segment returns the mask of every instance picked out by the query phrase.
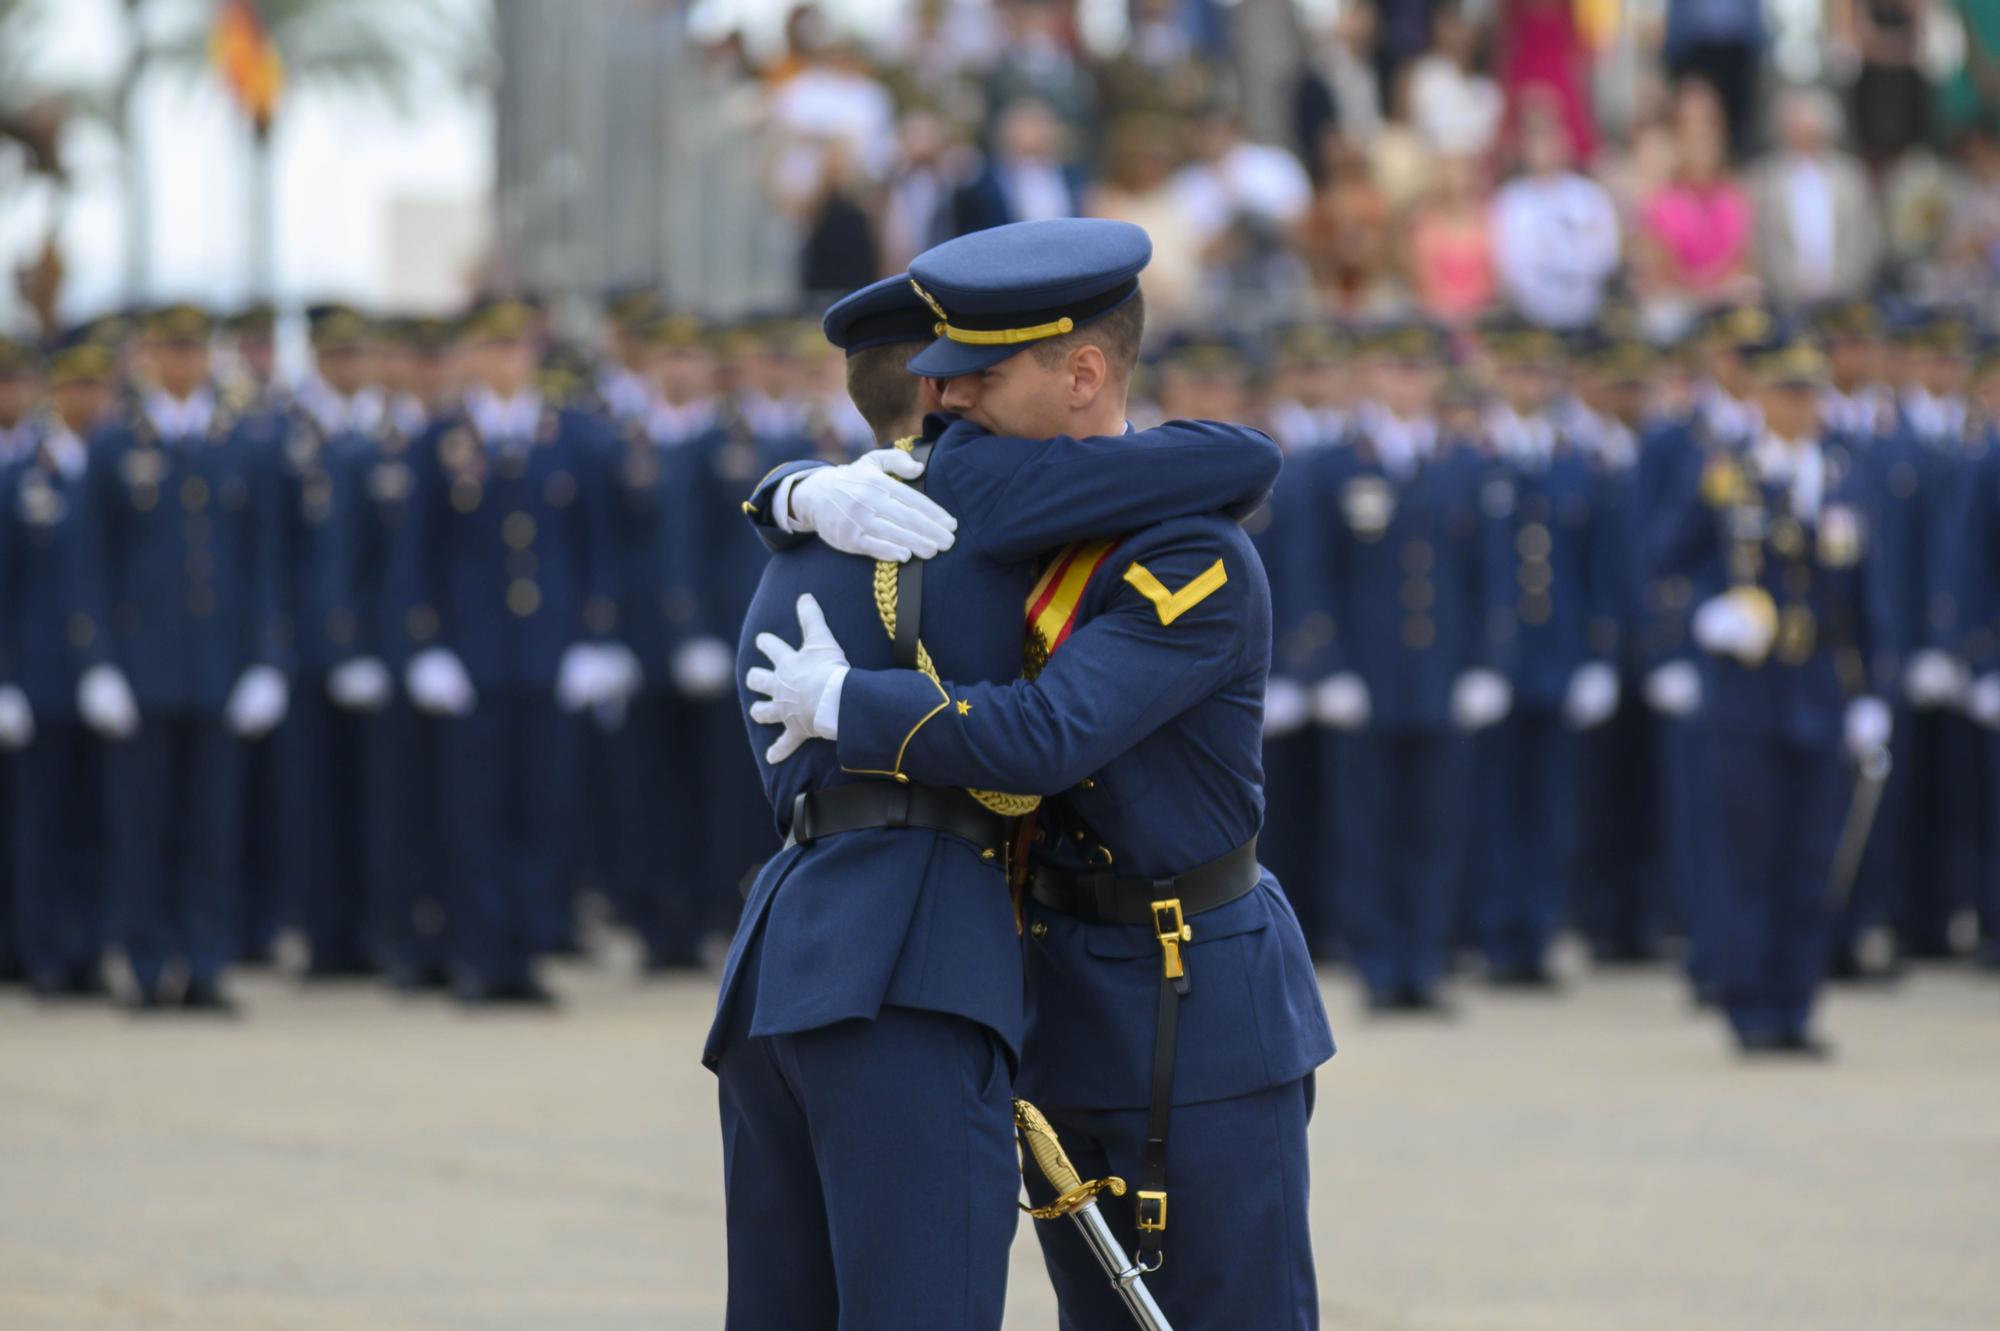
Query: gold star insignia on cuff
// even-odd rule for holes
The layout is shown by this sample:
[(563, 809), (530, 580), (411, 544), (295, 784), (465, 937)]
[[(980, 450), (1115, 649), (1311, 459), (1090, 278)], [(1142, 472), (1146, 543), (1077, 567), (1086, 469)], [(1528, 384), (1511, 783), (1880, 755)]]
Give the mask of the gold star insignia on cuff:
[(958, 715), (963, 716), (968, 715), (972, 709), (972, 705), (969, 700), (960, 699), (955, 704), (956, 710)]

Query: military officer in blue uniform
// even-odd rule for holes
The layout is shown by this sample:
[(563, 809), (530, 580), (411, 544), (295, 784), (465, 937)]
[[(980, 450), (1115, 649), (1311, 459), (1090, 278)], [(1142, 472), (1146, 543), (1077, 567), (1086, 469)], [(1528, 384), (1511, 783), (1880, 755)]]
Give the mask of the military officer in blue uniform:
[(597, 424), (547, 403), (533, 387), (537, 312), (525, 299), (493, 296), (476, 304), (462, 327), (471, 383), (459, 412), (435, 425), (410, 454), (415, 486), (392, 554), (392, 603), (398, 608), (405, 678), (414, 704), (448, 721), (443, 738), (446, 845), (450, 864), (449, 949), (455, 990), (463, 1001), (544, 1004), (551, 999), (531, 970), (534, 956), (569, 943), (581, 711), (604, 696), (601, 649), (616, 629), (615, 568), (604, 541), (606, 530), (594, 459), (605, 447)]
[[(32, 455), (46, 429), (37, 408), (42, 386), (39, 359), (34, 348), (24, 341), (0, 333), (0, 469), (7, 468)], [(6, 825), (0, 823), (0, 983), (21, 978), (22, 970), (14, 945), (11, 877), (12, 866)], [(25, 699), (0, 693), (0, 729), (24, 736), (33, 730)], [(7, 803), (13, 765), (0, 753), (0, 808)], [(0, 735), (0, 747), (7, 747), (5, 737)]]
[(607, 290), (600, 307), (606, 334), (606, 359), (593, 378), (596, 404), (614, 427), (624, 428), (645, 417), (653, 401), (653, 393), (646, 370), (648, 351), (642, 329), (662, 311), (658, 293), (648, 284), (629, 283)]
[(1695, 612), (1691, 631), (1707, 657), (1710, 723), (1718, 737), (1723, 843), (1728, 864), (1722, 1001), (1739, 1046), (1747, 1053), (1822, 1056), (1826, 1047), (1810, 1032), (1811, 1007), (1826, 964), (1826, 904), (1835, 850), (1854, 785), (1846, 758), (1860, 760), (1889, 743), (1891, 717), (1875, 667), (1877, 644), (1887, 623), (1884, 591), (1868, 561), (1867, 501), (1850, 453), (1823, 435), (1817, 396), (1827, 380), (1823, 353), (1808, 341), (1781, 336), (1756, 359), (1762, 384), (1759, 435), (1739, 460), (1713, 467), (1696, 502), (1711, 533), (1709, 554), (1696, 582), (1710, 593)]
[(67, 625), (73, 602), (77, 496), (87, 461), (85, 442), (111, 410), (116, 350), (94, 325), (68, 329), (50, 346), (46, 361), (49, 416), (31, 453), (0, 468), (0, 746), (10, 753), (11, 780), (6, 814), (12, 861), (4, 871), (13, 884), (12, 918), (0, 924), (0, 935), (11, 933), (31, 989), (43, 998), (89, 997), (105, 992), (99, 963), (103, 944), (103, 828), (100, 820), (101, 772), (96, 743), (78, 720), (76, 705), (77, 660), (68, 648)]
[[(2000, 771), (2000, 652), (2000, 338), (1989, 334), (1981, 339), (1975, 352), (1969, 401), (1981, 443), (1968, 448), (1974, 456), (1962, 518), (1958, 600), (1963, 631), (1958, 644), (1973, 681), (1967, 689), (1966, 714), (1981, 727), (1990, 771)], [(1989, 845), (1976, 891), (1980, 941), (1979, 964), (1987, 970), (2000, 970), (2000, 858)], [(2000, 781), (1991, 781), (1987, 793), (1986, 818), (2000, 808)]]
[(1578, 842), (1580, 733), (1609, 721), (1618, 701), (1617, 565), (1610, 526), (1603, 521), (1609, 482), (1605, 471), (1556, 420), (1563, 346), (1556, 334), (1509, 315), (1483, 322), (1479, 339), (1493, 367), (1497, 394), (1484, 426), (1502, 464), (1487, 493), (1512, 492), (1505, 520), (1510, 546), (1495, 623), (1507, 635), (1512, 706), (1489, 740), (1489, 798), (1481, 801), (1488, 824), (1480, 895), (1470, 904), (1491, 980), (1500, 984), (1546, 988), (1553, 985), (1546, 954), (1568, 911)]
[[(721, 1074), (730, 1195), (732, 1327), (793, 1323), (804, 1311), (850, 1327), (997, 1327), (1016, 1192), (1009, 1097), (1023, 1042), (1021, 950), (1004, 872), (1012, 828), (1002, 815), (1033, 805), (1031, 797), (921, 785), (894, 770), (844, 771), (832, 746), (757, 720), (752, 737), (787, 845), (761, 872), (733, 947), (708, 1058)], [(970, 421), (931, 415), (912, 447), (927, 451), (927, 496), (962, 515), (952, 544), (922, 565), (920, 594), (910, 595), (895, 563), (867, 558), (949, 541), (910, 516), (888, 522), (886, 547), (858, 525), (871, 473), (908, 474), (907, 465), (874, 453), (847, 468), (781, 468), (751, 498), (752, 519), (815, 532), (865, 554), (860, 559), (814, 541), (776, 557), (766, 574), (743, 637), (774, 648), (797, 631), (800, 592), (812, 591), (861, 664), (891, 666), (900, 656), (977, 679), (1011, 679), (1022, 667), (1023, 619), (1040, 550), (1224, 503), (1246, 512), (1262, 499), (1279, 462), (1271, 441), (1246, 429), (1183, 421), (1128, 438), (997, 438)], [(936, 393), (903, 369), (943, 325), (946, 340), (1077, 385), (1080, 434), (1117, 431), (1143, 318), (1135, 280), (1151, 249), (1142, 231), (1114, 222), (1061, 222), (987, 234), (975, 254), (1021, 285), (963, 305), (948, 282), (932, 295), (945, 314), (911, 304), (908, 281), (876, 284), (828, 313), (828, 336), (849, 346), (849, 387), (883, 438), (915, 426), (918, 404)]]
[(243, 740), (269, 733), (284, 718), (288, 695), (272, 568), (273, 538), (255, 439), (233, 417), (210, 378), (209, 317), (195, 306), (172, 305), (151, 312), (144, 324), (142, 358), (147, 384), (136, 415), (97, 434), (77, 499), (78, 601), (65, 636), (86, 667), (78, 683), (78, 706), (85, 722), (112, 741), (106, 749), (112, 823), (112, 933), (130, 965), (139, 1007), (160, 1008), (176, 998), (164, 983), (170, 961), (186, 972), (177, 1000), (190, 1009), (220, 1011), (232, 1007), (219, 982), (236, 949), (239, 838), (237, 818)]
[(1307, 668), (1340, 802), (1332, 814), (1345, 938), (1375, 1011), (1440, 1012), (1461, 859), (1469, 777), (1467, 736), (1504, 718), (1511, 699), (1497, 603), (1513, 490), (1471, 437), (1446, 435), (1435, 413), (1450, 346), (1441, 328), (1413, 322), (1377, 325), (1357, 334), (1364, 394), (1346, 444), (1307, 455), (1303, 502), (1316, 521), (1296, 548), (1301, 594), (1325, 621)]

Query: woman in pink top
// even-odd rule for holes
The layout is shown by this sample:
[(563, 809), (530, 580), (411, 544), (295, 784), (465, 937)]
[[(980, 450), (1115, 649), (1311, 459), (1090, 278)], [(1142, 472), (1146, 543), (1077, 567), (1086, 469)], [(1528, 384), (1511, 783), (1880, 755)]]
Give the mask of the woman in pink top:
[(1453, 325), (1468, 324), (1492, 303), (1496, 283), (1490, 220), (1481, 167), (1476, 159), (1462, 155), (1437, 159), (1433, 192), (1412, 211), (1405, 259), (1411, 287), (1421, 308), (1434, 319)]
[(1691, 82), (1684, 86), (1675, 106), (1675, 177), (1643, 202), (1639, 217), (1640, 288), (1649, 298), (1703, 304), (1754, 295), (1748, 263), (1753, 217), (1749, 194), (1727, 171), (1726, 127), (1719, 101), (1705, 84)]

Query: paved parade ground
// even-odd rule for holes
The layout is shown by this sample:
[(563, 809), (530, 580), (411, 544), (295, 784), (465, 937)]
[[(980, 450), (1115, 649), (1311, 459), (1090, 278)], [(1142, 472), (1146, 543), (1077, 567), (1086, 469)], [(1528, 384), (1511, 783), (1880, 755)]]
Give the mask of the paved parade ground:
[[(10, 1331), (420, 1331), (622, 1331), (719, 1327), (722, 1312), (720, 1166), (711, 1077), (696, 1061), (714, 981), (640, 986), (613, 970), (572, 965), (553, 972), (570, 1005), (559, 1015), (475, 1015), (359, 985), (304, 994), (275, 977), (246, 978), (244, 1020), (136, 1019), (103, 1009), (39, 1010), (11, 991), (0, 999), (0, 1327)], [(1327, 986), (1342, 1053), (1323, 1074), (1313, 1135), (1315, 1224), (1327, 1327), (1374, 1331), (1938, 1331), (1992, 1327), (2000, 1317), (2000, 983), (1957, 970), (1926, 970), (1895, 990), (1835, 995), (1822, 1022), (1842, 1055), (1832, 1066), (1744, 1066), (1662, 971), (1593, 977), (1561, 999), (1469, 993), (1455, 1023), (1408, 1026), (1364, 1018), (1337, 976)], [(1023, 1222), (1007, 1327), (1053, 1327), (1052, 1303)]]

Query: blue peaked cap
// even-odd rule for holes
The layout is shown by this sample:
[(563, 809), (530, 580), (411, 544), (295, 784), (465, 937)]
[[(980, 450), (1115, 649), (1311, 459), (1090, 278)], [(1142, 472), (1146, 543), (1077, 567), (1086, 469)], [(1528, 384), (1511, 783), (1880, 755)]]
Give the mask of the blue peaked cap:
[(928, 378), (949, 378), (990, 368), (1034, 343), (1085, 326), (1123, 304), (1138, 291), (1137, 276), (1150, 260), (1152, 244), (1144, 229), (1128, 223), (1098, 219), (1058, 219), (1009, 224), (965, 235), (927, 251), (911, 263), (912, 284), (931, 306), (936, 340), (909, 363), (911, 372)]
[(829, 307), (822, 319), (822, 330), (828, 342), (851, 356), (866, 349), (899, 343), (927, 342), (935, 337), (936, 317), (911, 286), (908, 273), (877, 281), (851, 293)]

